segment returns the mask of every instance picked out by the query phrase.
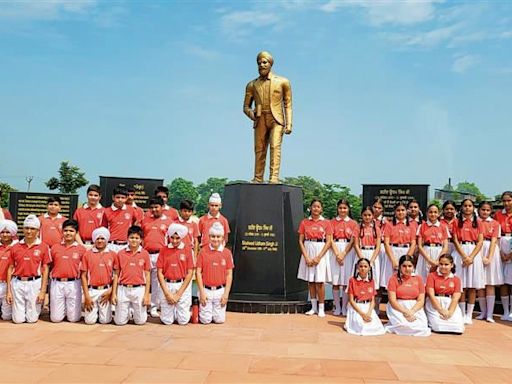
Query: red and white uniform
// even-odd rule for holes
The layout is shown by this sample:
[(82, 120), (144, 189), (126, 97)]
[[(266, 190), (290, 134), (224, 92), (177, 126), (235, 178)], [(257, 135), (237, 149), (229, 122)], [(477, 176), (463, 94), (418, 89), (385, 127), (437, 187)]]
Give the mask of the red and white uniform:
[[(437, 261), (445, 243), (450, 237), (449, 229), (447, 225), (439, 220), (433, 223), (429, 219), (420, 225), (417, 232), (417, 236), (423, 241), (423, 248), (432, 261)], [(419, 253), (416, 267), (416, 271), (422, 278), (425, 282), (432, 267), (423, 256), (421, 253)]]
[(209, 244), (209, 231), (214, 222), (220, 222), (224, 229), (224, 243), (226, 243), (230, 232), (229, 224), (226, 218), (219, 212), (216, 216), (212, 216), (209, 212), (208, 214), (202, 216), (199, 221), (198, 226), (199, 231), (201, 236), (201, 247)]
[[(482, 255), (481, 251), (475, 256), (472, 264), (466, 267), (462, 267), (462, 257), (455, 249), (453, 256), (456, 268), (455, 274), (460, 277), (463, 288), (472, 288), (481, 289), (485, 287), (485, 279), (483, 267)], [(468, 219), (464, 218), (460, 228), (460, 224), (455, 228), (454, 235), (457, 239), (464, 253), (469, 256), (474, 249), (478, 240), (480, 234), (483, 234), (483, 228), (479, 220), (474, 228), (472, 218)]]
[[(324, 247), (328, 236), (333, 234), (332, 223), (321, 216), (316, 221), (312, 217), (302, 220), (299, 227), (298, 233), (304, 236), (304, 246), (308, 254), (309, 258), (315, 258), (321, 251)], [(297, 277), (298, 278), (310, 282), (332, 282), (330, 261), (329, 260), (328, 254), (325, 254), (317, 265), (311, 267), (307, 265), (303, 254), (301, 257)]]
[[(416, 319), (412, 322), (408, 321), (402, 313), (394, 308), (388, 302), (386, 311), (389, 321), (388, 325), (385, 327), (388, 332), (400, 335), (419, 336), (429, 336), (431, 332), (428, 326), (427, 318), (423, 308), (414, 313)], [(419, 275), (406, 276), (402, 276), (400, 281), (395, 273), (389, 280), (387, 286), (388, 292), (394, 292), (396, 295), (397, 303), (407, 309), (412, 309), (417, 302), (419, 296), (425, 293), (425, 287), (422, 279)]]
[(114, 320), (117, 325), (125, 325), (128, 321), (129, 309), (133, 308), (133, 317), (135, 324), (141, 325), (147, 321), (147, 312), (143, 303), (146, 281), (145, 272), (151, 270), (151, 264), (149, 255), (147, 251), (140, 247), (134, 253), (128, 249), (121, 249), (116, 256), (114, 263), (114, 270), (119, 271), (119, 284), (117, 292), (117, 303), (115, 313)]
[(46, 213), (40, 216), (39, 220), (41, 224), (39, 236), (41, 240), (45, 243), (50, 247), (61, 242), (62, 240), (63, 230), (62, 225), (67, 218), (59, 214), (53, 218)]
[[(504, 283), (503, 268), (500, 252), (499, 242), (501, 235), (501, 231), (500, 222), (489, 217), (485, 220), (479, 220), (482, 227), (484, 240), (481, 252), (482, 258), (490, 257), (490, 264), (484, 266), (484, 281), (485, 285), (501, 285)], [(493, 254), (490, 256), (490, 249), (492, 238), (496, 238), (496, 245)]]
[(128, 230), (136, 221), (136, 217), (135, 212), (132, 207), (125, 205), (121, 208), (118, 208), (113, 205), (105, 209), (102, 220), (102, 226), (106, 227), (110, 232), (109, 248), (114, 251), (117, 252), (127, 244), (127, 237)]
[(233, 258), (230, 250), (222, 246), (215, 250), (209, 245), (200, 249), (197, 261), (197, 268), (201, 270), (201, 275), (207, 300), (206, 306), (200, 305), (199, 318), (202, 324), (208, 324), (212, 322), (217, 323), (221, 323), (225, 322), (225, 318), (226, 306), (221, 307), (221, 299), (224, 293), (227, 276), (228, 271), (234, 269)]
[[(501, 229), (501, 236), (499, 240), (500, 252), (506, 255), (510, 254), (512, 251), (512, 212), (508, 214), (504, 208), (503, 210), (497, 211), (494, 216), (495, 220), (497, 220), (500, 225)], [(503, 263), (503, 274), (505, 284), (512, 285), (512, 260)]]
[[(338, 216), (331, 221), (333, 240), (340, 253), (344, 251), (356, 233), (357, 235), (358, 227), (357, 223), (348, 216), (343, 219)], [(336, 257), (333, 253), (329, 252), (324, 256), (329, 258), (330, 267), (333, 285), (340, 285), (347, 286), (350, 278), (354, 274), (353, 266), (355, 262), (355, 250), (352, 248), (345, 257), (343, 265), (341, 265), (337, 262)]]
[[(144, 211), (141, 207), (137, 206), (135, 202), (133, 202), (130, 206), (132, 207), (134, 211), (134, 215), (137, 223), (140, 225), (142, 221), (145, 216), (145, 212)], [(150, 215), (151, 217), (151, 214)]]
[(454, 218), (450, 221), (444, 218), (441, 218), (440, 221), (448, 226), (449, 231), (450, 235), (448, 249), (448, 253), (453, 254), (454, 248), (453, 239), (455, 230), (458, 225), (458, 221), (457, 218)]
[(41, 275), (43, 266), (48, 265), (51, 261), (48, 245), (37, 239), (35, 243), (30, 247), (22, 240), (13, 246), (10, 251), (10, 257), (9, 264), (14, 267), (11, 283), (12, 295), (13, 295), (12, 318), (14, 323), (32, 322), (37, 322), (41, 311), (41, 303), (35, 303), (41, 289)]
[[(462, 286), (459, 277), (455, 276), (451, 273), (446, 277), (436, 271), (429, 274), (427, 278), (426, 290), (433, 289), (437, 300), (443, 309), (449, 309), (452, 299), (452, 295), (457, 292), (462, 292)], [(464, 321), (462, 312), (459, 306), (455, 306), (455, 311), (449, 319), (445, 319), (441, 318), (440, 314), (433, 306), (430, 297), (426, 299), (425, 309), (430, 328), (436, 332), (443, 332), (464, 333)]]
[(69, 246), (62, 243), (53, 245), (51, 249), (51, 254), (53, 265), (51, 273), (50, 292), (50, 320), (53, 322), (62, 322), (66, 316), (69, 322), (76, 322), (80, 320), (81, 316), (81, 309), (82, 297), (80, 275), (80, 265), (82, 258), (86, 251), (84, 247), (75, 242)]
[(96, 229), (100, 227), (102, 222), (103, 217), (104, 209), (100, 204), (93, 208), (88, 205), (89, 204), (85, 204), (76, 210), (72, 218), (77, 221), (79, 225), (79, 233), (82, 240), (85, 244), (92, 244), (92, 232)]
[(101, 296), (112, 286), (114, 260), (116, 256), (115, 252), (105, 249), (102, 253), (94, 247), (83, 255), (80, 270), (87, 273), (88, 291), (93, 303), (93, 309), (90, 311), (85, 310), (84, 320), (86, 324), (95, 324), (98, 320), (102, 324), (109, 324), (112, 320), (112, 307), (109, 302), (101, 305), (100, 300)]
[[(163, 211), (162, 213), (164, 214), (173, 221), (177, 220), (178, 216), (178, 211), (174, 208), (166, 204), (166, 205), (163, 206)], [(150, 210), (149, 210), (145, 212), (145, 216), (147, 217), (152, 215)]]
[[(173, 294), (177, 292), (181, 287), (189, 271), (194, 269), (194, 264), (190, 247), (182, 242), (177, 247), (173, 247), (172, 243), (161, 249), (156, 265), (157, 269), (161, 269), (164, 276), (167, 289)], [(189, 283), (177, 304), (170, 304), (165, 297), (162, 290), (160, 290), (159, 304), (161, 308), (160, 319), (164, 324), (172, 324), (176, 320), (180, 325), (184, 325), (188, 323), (191, 315), (190, 311), (192, 296), (192, 288)]]
[[(360, 227), (357, 230), (355, 237), (359, 244), (362, 254), (365, 259), (370, 260), (373, 256), (374, 252), (376, 252), (377, 238), (381, 236), (381, 231), (374, 220), (370, 225), (362, 223)], [(373, 266), (371, 264), (373, 279), (377, 290), (380, 286), (381, 265), (380, 250), (377, 250), (379, 253), (375, 259)], [(355, 272), (355, 266), (358, 260), (356, 257), (352, 269)]]
[(17, 240), (13, 240), (12, 244), (6, 245), (0, 244), (0, 298), (1, 304), (2, 320), (7, 321), (12, 319), (12, 306), (6, 302), (7, 287), (7, 275), (8, 269), (10, 265), (10, 250), (12, 246), (19, 242)]
[[(197, 240), (198, 242), (198, 239), (200, 235), (198, 224), (192, 220), (192, 218), (185, 220), (179, 216), (174, 222), (181, 224), (187, 227), (188, 229), (188, 236), (183, 239), (183, 241), (194, 253), (194, 245)], [(193, 255), (193, 256), (195, 260), (195, 255)]]

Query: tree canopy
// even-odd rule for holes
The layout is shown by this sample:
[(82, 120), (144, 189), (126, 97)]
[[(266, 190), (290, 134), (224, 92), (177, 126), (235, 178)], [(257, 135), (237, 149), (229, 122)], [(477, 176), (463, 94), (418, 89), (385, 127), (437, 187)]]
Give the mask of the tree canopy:
[(85, 172), (81, 172), (80, 168), (76, 166), (71, 165), (68, 161), (61, 161), (59, 169), (59, 178), (54, 177), (50, 178), (45, 184), (50, 190), (58, 189), (60, 193), (65, 193), (72, 194), (77, 193), (78, 189), (88, 184), (88, 181), (85, 177)]

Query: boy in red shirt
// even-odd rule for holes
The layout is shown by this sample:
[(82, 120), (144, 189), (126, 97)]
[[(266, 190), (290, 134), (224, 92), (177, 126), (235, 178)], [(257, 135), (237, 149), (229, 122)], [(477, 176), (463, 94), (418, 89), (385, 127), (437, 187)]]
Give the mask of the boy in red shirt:
[(225, 318), (226, 308), (233, 278), (232, 271), (234, 267), (232, 255), (230, 250), (224, 247), (224, 228), (220, 222), (212, 223), (212, 225), (209, 230), (210, 243), (202, 248), (198, 256), (197, 265), (196, 277), (200, 298), (199, 320), (204, 324), (225, 322)]
[(224, 245), (230, 232), (229, 224), (227, 220), (220, 212), (221, 207), (222, 207), (220, 194), (214, 193), (210, 196), (208, 206), (209, 210), (207, 214), (202, 216), (199, 221), (199, 230), (201, 238), (201, 247), (203, 247), (209, 243), (209, 230), (213, 223), (218, 222), (223, 226), (224, 232)]
[(105, 209), (102, 220), (102, 226), (107, 228), (110, 233), (109, 249), (115, 252), (117, 252), (126, 247), (127, 243), (127, 236), (128, 230), (132, 225), (136, 223), (136, 214), (131, 206), (126, 205), (126, 202), (128, 193), (124, 187), (116, 187), (113, 191), (112, 201), (113, 201), (112, 205)]
[(50, 196), (47, 201), (47, 213), (39, 217), (40, 223), (41, 223), (39, 235), (40, 239), (51, 248), (55, 244), (62, 242), (62, 224), (67, 218), (63, 216), (59, 213), (61, 209), (61, 199), (57, 196)]
[(19, 241), (16, 238), (18, 227), (14, 221), (5, 219), (7, 220), (0, 220), (0, 295), (2, 319), (7, 321), (12, 319), (12, 306), (6, 301), (7, 289), (7, 274), (9, 266), (10, 249)]
[(92, 236), (93, 231), (101, 226), (104, 209), (100, 203), (101, 195), (101, 190), (99, 185), (91, 184), (87, 190), (87, 203), (76, 210), (72, 218), (77, 221), (79, 226), (79, 236), (77, 236), (77, 241), (88, 249), (91, 249), (93, 245)]
[(197, 223), (192, 220), (192, 216), (194, 211), (194, 205), (192, 201), (188, 200), (182, 200), (180, 203), (179, 218), (174, 221), (185, 226), (188, 228), (188, 235), (182, 241), (193, 250), (194, 263), (199, 251), (199, 228)]
[(81, 316), (81, 306), (82, 300), (80, 278), (80, 264), (86, 249), (75, 240), (78, 232), (78, 223), (74, 220), (70, 219), (63, 222), (63, 239), (62, 243), (56, 244), (51, 248), (52, 266), (50, 288), (50, 320), (53, 322), (62, 322), (66, 316), (69, 322), (76, 322), (80, 320)]
[(158, 279), (161, 289), (160, 305), (161, 309), (160, 319), (163, 324), (172, 324), (176, 319), (179, 325), (184, 325), (188, 323), (191, 315), (190, 311), (192, 294), (191, 284), (190, 283), (193, 277), (194, 267), (191, 249), (182, 241), (188, 236), (188, 230), (186, 226), (176, 223), (172, 223), (167, 232), (169, 239), (169, 244), (161, 249), (157, 262), (158, 274)]
[[(163, 186), (158, 186), (154, 191), (154, 197), (159, 197), (163, 200), (164, 204), (163, 209), (163, 213), (173, 221), (175, 221), (178, 217), (178, 213), (176, 209), (168, 205), (168, 200), (169, 190), (167, 187)], [(145, 214), (146, 216), (150, 216), (151, 212), (148, 210)]]
[(39, 231), (41, 224), (36, 215), (28, 215), (24, 222), (23, 232), (25, 238), (12, 247), (10, 251), (9, 269), (7, 275), (7, 302), (12, 305), (12, 319), (14, 323), (22, 323), (24, 322), (33, 323), (38, 321), (45, 298), (48, 279), (48, 265), (51, 261), (48, 245), (42, 242), (38, 237)]
[(141, 224), (144, 234), (144, 249), (149, 252), (151, 263), (151, 306), (150, 313), (151, 317), (158, 317), (158, 303), (160, 296), (160, 291), (158, 283), (156, 262), (157, 263), (159, 252), (167, 243), (166, 238), (168, 226), (172, 224), (172, 220), (163, 213), (164, 201), (159, 197), (155, 197), (149, 200), (149, 208), (150, 216), (145, 216)]
[(135, 202), (136, 192), (134, 187), (132, 186), (128, 186), (127, 188), (126, 186), (127, 194), (126, 205), (132, 207), (135, 213), (136, 222), (139, 224), (141, 223), (143, 218), (145, 214), (143, 209), (138, 206)]
[(147, 313), (146, 306), (150, 305), (150, 273), (151, 265), (148, 252), (142, 248), (143, 232), (141, 227), (137, 226), (131, 226), (128, 231), (128, 247), (119, 251), (114, 262), (114, 274), (111, 300), (112, 304), (116, 306), (114, 320), (116, 325), (124, 325), (128, 323), (130, 309), (133, 310), (133, 315), (134, 323), (138, 325), (146, 324), (147, 318)]
[(85, 311), (84, 320), (86, 324), (95, 324), (98, 320), (102, 324), (109, 324), (112, 320), (112, 308), (110, 301), (112, 291), (113, 269), (114, 261), (116, 256), (115, 252), (109, 250), (107, 247), (110, 236), (108, 229), (102, 227), (95, 229), (92, 233), (92, 239), (94, 243), (94, 247), (86, 252), (82, 260), (81, 269), (81, 278), (84, 301), (84, 307)]

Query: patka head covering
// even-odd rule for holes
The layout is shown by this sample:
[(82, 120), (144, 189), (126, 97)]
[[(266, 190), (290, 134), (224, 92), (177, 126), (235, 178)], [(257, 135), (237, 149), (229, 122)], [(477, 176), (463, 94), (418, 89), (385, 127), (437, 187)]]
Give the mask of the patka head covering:
[(272, 66), (274, 61), (274, 60), (272, 56), (269, 52), (265, 51), (262, 51), (258, 53), (257, 57), (257, 61), (261, 60), (259, 59), (261, 58), (265, 58), (269, 61)]
[(104, 238), (107, 242), (109, 241), (110, 237), (110, 233), (108, 229), (104, 227), (98, 227), (100, 228), (96, 228), (92, 233), (92, 241), (95, 242), (100, 237)]
[(221, 204), (221, 198), (219, 193), (214, 193), (210, 196), (209, 201), (209, 203), (212, 203)]
[(39, 220), (35, 215), (31, 214), (25, 218), (23, 225), (23, 227), (27, 228), (31, 228), (40, 229), (40, 225), (41, 225)]
[(182, 239), (186, 237), (188, 233), (188, 228), (185, 226), (181, 224), (177, 223), (172, 223), (169, 227), (167, 231), (168, 236), (170, 237), (175, 234), (176, 234)]
[(0, 221), (0, 232), (2, 232), (5, 230), (6, 230), (12, 235), (10, 236), (15, 236), (17, 233), (18, 229), (17, 225), (14, 221), (6, 219)]
[(221, 223), (217, 222), (214, 222), (212, 226), (210, 227), (209, 232), (210, 235), (224, 235), (224, 228)]

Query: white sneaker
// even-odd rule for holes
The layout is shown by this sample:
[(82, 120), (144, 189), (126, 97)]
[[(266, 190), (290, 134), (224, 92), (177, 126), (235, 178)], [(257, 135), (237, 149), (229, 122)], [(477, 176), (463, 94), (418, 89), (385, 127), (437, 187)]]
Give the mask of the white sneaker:
[(474, 319), (479, 320), (485, 320), (486, 318), (485, 314), (483, 313), (479, 313), (481, 314)]
[(501, 315), (500, 319), (503, 321), (508, 321), (509, 314), (505, 315), (504, 313), (503, 315)]
[(488, 317), (487, 316), (486, 321), (490, 323), (495, 323), (495, 319), (494, 321), (493, 317)]
[(311, 309), (305, 313), (306, 315), (311, 316), (316, 314), (316, 311), (313, 309)]
[(158, 312), (157, 307), (152, 307), (150, 311), (150, 316), (153, 318), (157, 318), (159, 317), (159, 313)]
[(321, 318), (325, 317), (325, 313), (324, 310), (319, 310), (318, 315), (318, 317), (322, 317)]
[(335, 308), (332, 313), (335, 316), (340, 316), (341, 314), (341, 310), (337, 308)]
[(464, 324), (469, 325), (473, 324), (472, 318), (470, 316), (466, 315), (464, 319)]
[(508, 321), (512, 321), (512, 313), (511, 313), (503, 320)]

